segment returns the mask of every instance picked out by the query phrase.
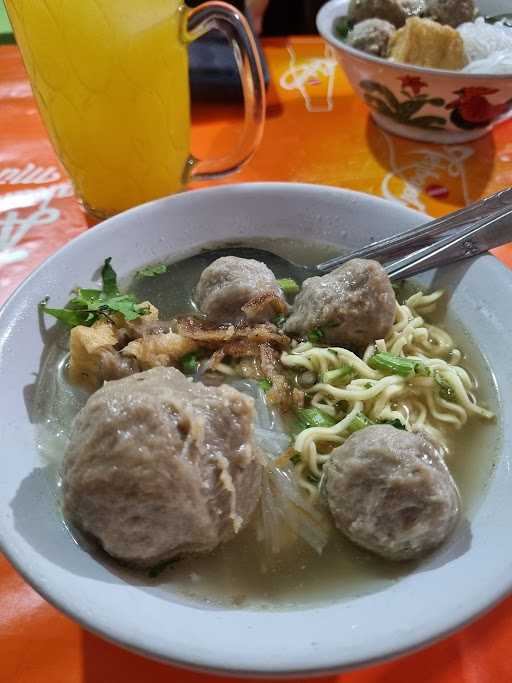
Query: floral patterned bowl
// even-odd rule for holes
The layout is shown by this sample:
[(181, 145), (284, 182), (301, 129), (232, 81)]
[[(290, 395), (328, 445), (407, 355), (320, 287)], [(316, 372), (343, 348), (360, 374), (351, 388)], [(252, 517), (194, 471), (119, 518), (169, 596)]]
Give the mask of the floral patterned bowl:
[[(317, 18), (318, 31), (334, 49), (338, 60), (355, 90), (371, 109), (374, 120), (384, 129), (407, 138), (434, 143), (462, 143), (476, 139), (488, 133), (492, 127), (512, 116), (512, 75), (493, 75), (467, 74), (456, 71), (447, 71), (393, 63), (352, 48), (337, 38), (334, 28), (335, 19), (347, 14), (349, 0), (331, 0), (320, 11)], [(510, 10), (510, 0), (482, 0), (478, 4), (482, 14), (497, 14)]]

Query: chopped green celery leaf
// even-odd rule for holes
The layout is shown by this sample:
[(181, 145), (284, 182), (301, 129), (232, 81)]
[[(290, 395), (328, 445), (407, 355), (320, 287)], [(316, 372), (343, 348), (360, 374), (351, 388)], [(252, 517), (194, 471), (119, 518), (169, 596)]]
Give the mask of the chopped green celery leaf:
[(184, 373), (190, 375), (194, 374), (197, 370), (199, 365), (199, 357), (197, 353), (190, 353), (186, 355), (181, 359), (181, 366)]
[(333, 427), (338, 421), (326, 413), (316, 408), (306, 408), (304, 409), (300, 409), (296, 412), (299, 423), (303, 430), (313, 427)]
[(124, 295), (120, 295), (109, 298), (105, 301), (105, 306), (110, 310), (121, 313), (127, 321), (133, 320), (147, 313), (148, 309), (140, 306), (133, 295), (126, 294)]
[(456, 392), (448, 381), (442, 376), (438, 373), (435, 373), (434, 378), (435, 382), (439, 387), (439, 394), (441, 398), (450, 402), (456, 402)]
[(415, 368), (415, 372), (417, 376), (429, 377), (433, 374), (432, 373), (429, 367), (422, 362), (418, 361), (417, 362)]
[(95, 321), (96, 317), (94, 314), (86, 310), (58, 309), (48, 308), (45, 302), (41, 302), (39, 306), (41, 311), (47, 315), (52, 316), (69, 327), (71, 328), (80, 325), (90, 326)]
[(103, 290), (79, 288), (74, 289), (74, 295), (65, 308), (60, 309), (47, 308), (47, 300), (41, 303), (41, 310), (63, 322), (70, 327), (74, 327), (78, 325), (91, 325), (103, 315), (108, 317), (108, 313), (117, 312), (124, 316), (126, 320), (131, 321), (149, 312), (149, 307), (139, 304), (134, 296), (130, 294), (121, 294), (118, 289), (116, 274), (110, 264), (112, 258), (107, 258), (102, 269), (102, 276)]
[(282, 327), (286, 321), (286, 317), (283, 315), (279, 315), (274, 318), (271, 322), (278, 327)]
[(379, 420), (379, 424), (386, 424), (394, 427), (401, 430), (406, 430), (406, 426), (405, 425), (402, 421), (397, 418), (398, 419), (392, 420)]
[(324, 330), (320, 328), (317, 328), (313, 330), (308, 334), (308, 341), (314, 344), (321, 342), (325, 339), (325, 334)]
[(100, 299), (96, 302), (87, 303), (83, 300), (79, 298), (74, 298), (68, 303), (66, 308), (69, 308), (75, 310), (86, 310), (92, 313), (104, 312), (108, 311), (108, 306), (106, 300)]
[(336, 20), (335, 25), (335, 31), (338, 37), (344, 40), (347, 38), (348, 34), (353, 27), (353, 22), (347, 16), (343, 16)]
[(429, 370), (424, 364), (419, 361), (398, 356), (392, 354), (387, 352), (381, 352), (376, 354), (368, 360), (368, 365), (373, 369), (390, 374), (397, 374), (404, 377), (408, 377), (416, 374), (426, 376), (430, 374)]
[(113, 258), (109, 257), (105, 259), (105, 261), (101, 273), (102, 281), (103, 285), (102, 289), (105, 296), (107, 298), (113, 297), (119, 294), (119, 291), (117, 283), (117, 277), (116, 273), (110, 264), (112, 259)]
[(136, 272), (136, 276), (139, 278), (154, 277), (167, 272), (167, 265), (162, 263), (158, 264), (147, 266), (141, 269)]
[(69, 302), (68, 307), (77, 309), (84, 308), (88, 308), (102, 301), (102, 291), (95, 289), (83, 289), (79, 287), (74, 290), (75, 295), (73, 299)]
[(288, 278), (284, 278), (277, 281), (278, 284), (283, 291), (287, 295), (292, 295), (296, 294), (300, 291), (300, 287), (298, 283), (294, 279)]
[(347, 378), (352, 372), (352, 367), (349, 365), (345, 365), (338, 369), (324, 372), (321, 376), (321, 382), (328, 384), (334, 384), (341, 379)]
[(298, 452), (297, 452), (290, 458), (291, 461), (294, 465), (298, 464), (301, 460), (301, 454)]
[(358, 413), (349, 425), (347, 429), (348, 433), (353, 433), (360, 430), (365, 428), (374, 424), (364, 413)]
[(272, 380), (268, 378), (266, 378), (259, 381), (258, 382), (258, 383), (260, 387), (264, 392), (267, 392), (273, 387)]

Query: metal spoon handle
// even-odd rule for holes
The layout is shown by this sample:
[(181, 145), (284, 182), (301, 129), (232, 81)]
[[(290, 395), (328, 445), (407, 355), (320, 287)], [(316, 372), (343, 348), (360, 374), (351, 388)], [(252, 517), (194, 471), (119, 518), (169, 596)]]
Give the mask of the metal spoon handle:
[(506, 189), (468, 206), (458, 211), (420, 226), (374, 243), (344, 256), (334, 258), (318, 265), (317, 270), (321, 273), (330, 272), (350, 259), (357, 258), (375, 259), (383, 263), (393, 260), (436, 242), (439, 236), (456, 230), (479, 221), (484, 217), (494, 214), (512, 206), (512, 189)]
[(450, 264), (463, 259), (470, 258), (512, 241), (512, 207), (493, 215), (488, 216), (477, 223), (438, 240), (435, 244), (423, 248), (406, 257), (398, 260), (385, 268), (391, 280), (404, 279), (428, 270)]

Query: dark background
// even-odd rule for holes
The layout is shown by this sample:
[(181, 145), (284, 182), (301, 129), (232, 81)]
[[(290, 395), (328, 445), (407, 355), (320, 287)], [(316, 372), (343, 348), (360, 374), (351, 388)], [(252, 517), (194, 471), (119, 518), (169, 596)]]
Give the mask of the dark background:
[(315, 16), (326, 0), (271, 0), (264, 19), (263, 30), (263, 35), (275, 36), (296, 34), (312, 34), (317, 33), (315, 22)]
[[(315, 17), (319, 9), (325, 2), (325, 0), (271, 0), (264, 19), (263, 30), (263, 36), (281, 36), (295, 34), (311, 34), (316, 33)], [(245, 6), (244, 0), (227, 0), (232, 4), (243, 10)], [(205, 0), (187, 0), (188, 6), (197, 6)]]
[[(189, 48), (190, 74), (192, 99), (196, 101), (219, 102), (241, 102), (243, 98), (237, 69), (232, 50), (220, 33), (213, 31), (191, 44)], [(263, 36), (281, 36), (317, 33), (315, 23), (316, 14), (326, 0), (271, 0), (265, 15), (263, 25)], [(264, 72), (265, 86), (269, 85), (269, 73), (264, 54), (259, 43), (260, 56)], [(245, 13), (245, 0), (227, 0), (232, 4)], [(196, 7), (207, 0), (187, 0), (187, 6)]]

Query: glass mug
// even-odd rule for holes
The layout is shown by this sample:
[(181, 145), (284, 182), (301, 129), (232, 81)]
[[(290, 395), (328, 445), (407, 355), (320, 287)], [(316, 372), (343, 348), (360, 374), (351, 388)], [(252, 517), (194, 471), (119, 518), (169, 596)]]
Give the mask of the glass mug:
[[(222, 2), (208, 2), (194, 9), (187, 8), (178, 0), (6, 0), (6, 4), (42, 116), (56, 150), (88, 212), (97, 217), (103, 218), (147, 201), (183, 190), (189, 179), (209, 179), (234, 172), (251, 157), (261, 139), (265, 114), (265, 93), (261, 65), (254, 39), (245, 19), (236, 9)], [(230, 156), (212, 160), (199, 160), (190, 155), (190, 107), (187, 44), (214, 28), (222, 31), (232, 45), (241, 78), (245, 102), (245, 124), (239, 143)]]

